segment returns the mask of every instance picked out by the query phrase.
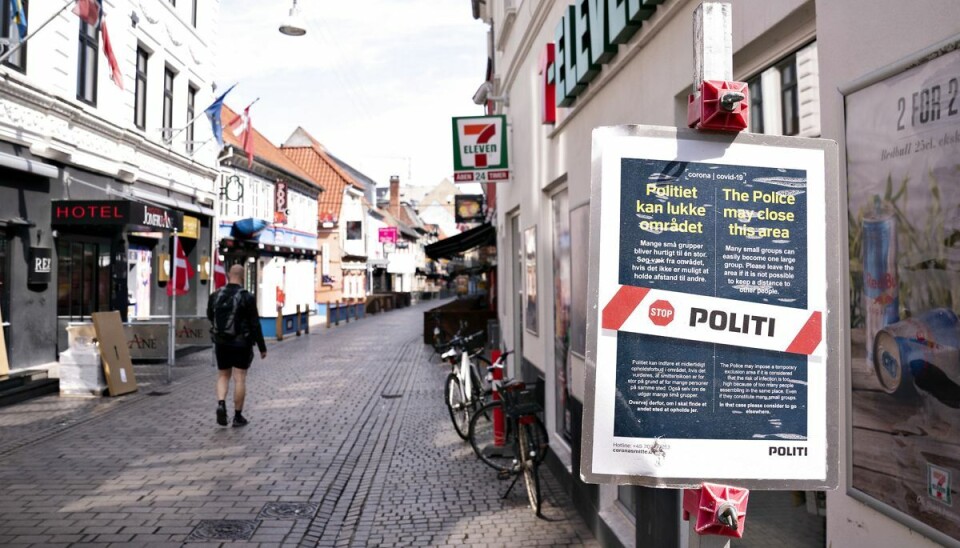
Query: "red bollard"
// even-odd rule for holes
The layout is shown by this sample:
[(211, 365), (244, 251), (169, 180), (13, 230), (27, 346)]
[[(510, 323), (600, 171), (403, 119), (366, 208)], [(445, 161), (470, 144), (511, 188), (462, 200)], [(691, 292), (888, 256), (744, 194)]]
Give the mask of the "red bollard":
[[(495, 446), (500, 447), (504, 446), (506, 441), (505, 430), (505, 419), (502, 407), (496, 407), (493, 411), (493, 418), (494, 438)], [(497, 369), (492, 370), (492, 377), (494, 381), (502, 381), (503, 377), (503, 369)], [(497, 349), (491, 351), (491, 362), (496, 364), (501, 355), (501, 351)], [(499, 401), (501, 398), (499, 393), (494, 392), (493, 397), (494, 401)]]

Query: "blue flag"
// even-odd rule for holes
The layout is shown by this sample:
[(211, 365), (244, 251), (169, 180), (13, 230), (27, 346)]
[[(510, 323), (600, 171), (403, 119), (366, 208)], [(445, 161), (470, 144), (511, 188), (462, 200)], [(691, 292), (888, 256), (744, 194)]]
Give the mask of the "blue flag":
[(211, 123), (214, 137), (217, 141), (218, 145), (222, 148), (224, 144), (223, 139), (222, 130), (221, 111), (225, 97), (237, 85), (235, 84), (227, 89), (223, 94), (216, 98), (214, 102), (208, 107), (204, 111)]
[(11, 20), (17, 24), (17, 25), (21, 42), (28, 33), (28, 29), (26, 17), (21, 0), (9, 0), (10, 6)]

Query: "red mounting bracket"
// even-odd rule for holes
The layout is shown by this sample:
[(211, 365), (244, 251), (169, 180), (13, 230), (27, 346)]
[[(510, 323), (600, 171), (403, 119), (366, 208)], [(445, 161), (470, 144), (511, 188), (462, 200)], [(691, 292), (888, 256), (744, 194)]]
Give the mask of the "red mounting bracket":
[(697, 517), (693, 528), (698, 535), (717, 535), (738, 538), (742, 538), (746, 516), (749, 490), (730, 486), (705, 483), (698, 489), (685, 489), (683, 496), (683, 520), (690, 520), (691, 513)]
[(688, 127), (703, 130), (713, 130), (738, 132), (748, 128), (749, 94), (749, 85), (744, 82), (708, 80), (704, 80), (696, 94), (691, 94), (688, 99)]

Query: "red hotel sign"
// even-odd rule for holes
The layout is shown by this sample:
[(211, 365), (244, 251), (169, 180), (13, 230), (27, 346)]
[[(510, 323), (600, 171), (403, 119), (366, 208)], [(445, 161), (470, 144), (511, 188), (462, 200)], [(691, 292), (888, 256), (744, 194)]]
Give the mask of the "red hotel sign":
[(183, 230), (183, 213), (166, 209), (166, 208), (123, 200), (117, 201), (52, 201), (52, 225), (92, 226), (119, 226), (130, 225), (165, 230)]

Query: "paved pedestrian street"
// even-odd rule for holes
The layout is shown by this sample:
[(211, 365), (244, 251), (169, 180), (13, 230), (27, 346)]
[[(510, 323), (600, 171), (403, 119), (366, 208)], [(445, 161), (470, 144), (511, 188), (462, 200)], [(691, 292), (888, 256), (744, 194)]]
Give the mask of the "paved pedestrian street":
[(422, 343), (422, 312), (434, 304), (397, 310), (271, 345), (266, 362), (256, 360), (250, 373), (245, 413), (251, 424), (242, 428), (218, 427), (215, 422), (215, 376), (208, 351), (189, 355), (173, 370), (173, 384), (165, 384), (166, 366), (137, 366), (140, 391), (128, 396), (95, 400), (47, 397), (0, 410), (0, 546), (110, 545), (205, 546), (408, 546), (597, 545), (554, 478), (543, 468), (546, 520), (536, 519), (519, 484), (505, 501), (500, 498), (508, 485), (475, 458), (470, 447), (456, 436), (442, 401), (445, 369)]

